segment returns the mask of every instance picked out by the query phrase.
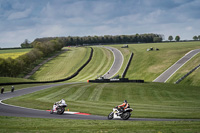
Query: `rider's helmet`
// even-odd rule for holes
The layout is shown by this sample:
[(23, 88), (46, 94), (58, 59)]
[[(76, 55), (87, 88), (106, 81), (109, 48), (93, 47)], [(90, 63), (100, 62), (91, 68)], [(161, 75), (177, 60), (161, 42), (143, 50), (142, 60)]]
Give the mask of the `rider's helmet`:
[(127, 103), (127, 100), (124, 100), (124, 103)]

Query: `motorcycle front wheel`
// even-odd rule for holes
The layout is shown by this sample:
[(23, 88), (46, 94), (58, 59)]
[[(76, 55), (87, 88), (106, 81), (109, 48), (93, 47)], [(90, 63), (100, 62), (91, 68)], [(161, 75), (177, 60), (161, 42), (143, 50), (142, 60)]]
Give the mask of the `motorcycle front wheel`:
[(114, 113), (112, 111), (108, 116), (109, 121), (110, 120), (113, 119), (114, 115)]

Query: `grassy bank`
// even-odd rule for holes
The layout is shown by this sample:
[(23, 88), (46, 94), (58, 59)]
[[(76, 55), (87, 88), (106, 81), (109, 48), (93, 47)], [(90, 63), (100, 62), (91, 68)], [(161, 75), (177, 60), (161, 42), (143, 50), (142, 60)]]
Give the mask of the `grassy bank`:
[(90, 55), (91, 49), (87, 47), (83, 47), (75, 48), (77, 47), (73, 47), (68, 49), (68, 51), (61, 54), (55, 58), (51, 60), (42, 66), (40, 68), (37, 72), (33, 74), (30, 78), (35, 80), (42, 81), (55, 80), (65, 78), (72, 75), (73, 74), (87, 61)]
[(186, 86), (170, 84), (154, 83), (146, 83), (142, 84), (132, 83), (107, 83), (103, 84), (93, 83), (82, 83), (78, 84), (65, 85), (61, 86), (47, 89), (37, 92), (23, 96), (10, 99), (5, 101), (7, 103), (18, 105), (31, 108), (35, 108), (45, 110), (51, 108), (53, 103), (63, 98), (65, 99), (68, 104), (68, 109), (71, 111), (90, 113), (96, 115), (102, 115), (106, 116), (111, 112), (113, 107), (122, 103), (124, 99), (127, 99), (133, 109), (134, 109), (132, 117), (167, 118), (200, 118), (200, 106), (199, 87), (191, 86)]
[[(128, 49), (134, 53), (134, 55), (129, 69), (127, 73), (126, 77), (133, 79), (143, 79), (146, 81), (152, 81), (156, 78), (169, 67), (188, 52), (191, 50), (200, 48), (200, 42), (174, 42), (170, 43), (166, 43), (138, 44), (130, 44)], [(154, 47), (154, 51), (148, 51), (147, 53), (147, 49), (151, 47)], [(159, 51), (155, 51), (155, 48), (160, 48), (159, 49)], [(129, 53), (129, 51), (126, 52)]]
[(114, 59), (113, 55), (111, 51), (102, 47), (93, 47), (94, 51), (92, 59), (88, 64), (76, 77), (69, 81), (82, 81), (86, 82), (88, 80), (95, 79), (98, 77), (96, 76), (104, 75), (110, 68), (112, 64)]
[(1, 116), (0, 117), (0, 131), (1, 133), (5, 133), (10, 132), (8, 133), (17, 132), (70, 132), (89, 132), (87, 133), (94, 132), (117, 132), (115, 133), (122, 132), (131, 133), (135, 132), (140, 133), (170, 133), (174, 132), (179, 133), (190, 133), (199, 132), (200, 128), (200, 122), (190, 122), (185, 121), (171, 122), (154, 122), (130, 121), (107, 121), (85, 120), (77, 120), (57, 119), (53, 119), (31, 118), (8, 117)]

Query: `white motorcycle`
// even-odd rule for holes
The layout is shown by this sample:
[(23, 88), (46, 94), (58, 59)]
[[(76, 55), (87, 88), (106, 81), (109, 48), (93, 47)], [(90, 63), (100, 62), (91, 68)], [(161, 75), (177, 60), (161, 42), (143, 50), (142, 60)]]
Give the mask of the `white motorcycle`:
[(130, 118), (131, 114), (130, 112), (134, 111), (133, 110), (132, 108), (127, 108), (122, 112), (120, 114), (120, 112), (116, 106), (114, 109), (113, 107), (113, 112), (112, 112), (108, 115), (108, 119), (110, 120), (116, 118), (122, 118), (124, 120), (128, 120)]
[(53, 108), (50, 112), (50, 114), (56, 113), (60, 115), (64, 113), (65, 109), (66, 106), (67, 108), (67, 104), (56, 104), (55, 111)]

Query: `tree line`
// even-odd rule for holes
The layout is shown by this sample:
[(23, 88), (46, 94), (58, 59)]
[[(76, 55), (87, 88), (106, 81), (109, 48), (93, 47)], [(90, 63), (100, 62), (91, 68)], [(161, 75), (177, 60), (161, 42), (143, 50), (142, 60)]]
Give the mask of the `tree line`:
[(193, 40), (196, 40), (194, 41), (199, 40), (200, 40), (200, 35), (196, 36), (193, 36)]
[[(65, 42), (65, 46), (71, 46), (82, 45), (93, 44), (91, 45), (100, 44), (111, 44), (118, 43), (116, 44), (127, 43), (148, 43), (157, 42), (161, 42), (163, 38), (162, 39), (162, 35), (156, 34), (136, 34), (134, 35), (118, 35), (112, 36), (114, 35), (95, 36), (87, 36), (81, 37), (77, 36), (59, 37), (59, 39), (63, 40)], [(33, 41), (35, 42), (43, 42), (51, 40), (56, 38), (50, 37), (46, 37), (48, 38), (38, 38)]]
[[(196, 40), (194, 41), (199, 40), (200, 40), (200, 35), (196, 36), (193, 36), (193, 40)], [(176, 42), (180, 41), (180, 36), (177, 35), (175, 38), (175, 41), (178, 41)], [(169, 41), (172, 41), (174, 39), (172, 35), (171, 34), (168, 38)]]
[(63, 48), (64, 44), (64, 42), (60, 39), (57, 38), (52, 40), (44, 42), (35, 42), (31, 44), (33, 47), (33, 49), (29, 52), (23, 55), (22, 55), (15, 59), (10, 58), (10, 57), (6, 59), (0, 58), (0, 76), (3, 77), (16, 77), (20, 74), (21, 74), (26, 70), (31, 67), (31, 65), (37, 61), (39, 59), (46, 57), (51, 54), (55, 52), (55, 51), (59, 51)]

